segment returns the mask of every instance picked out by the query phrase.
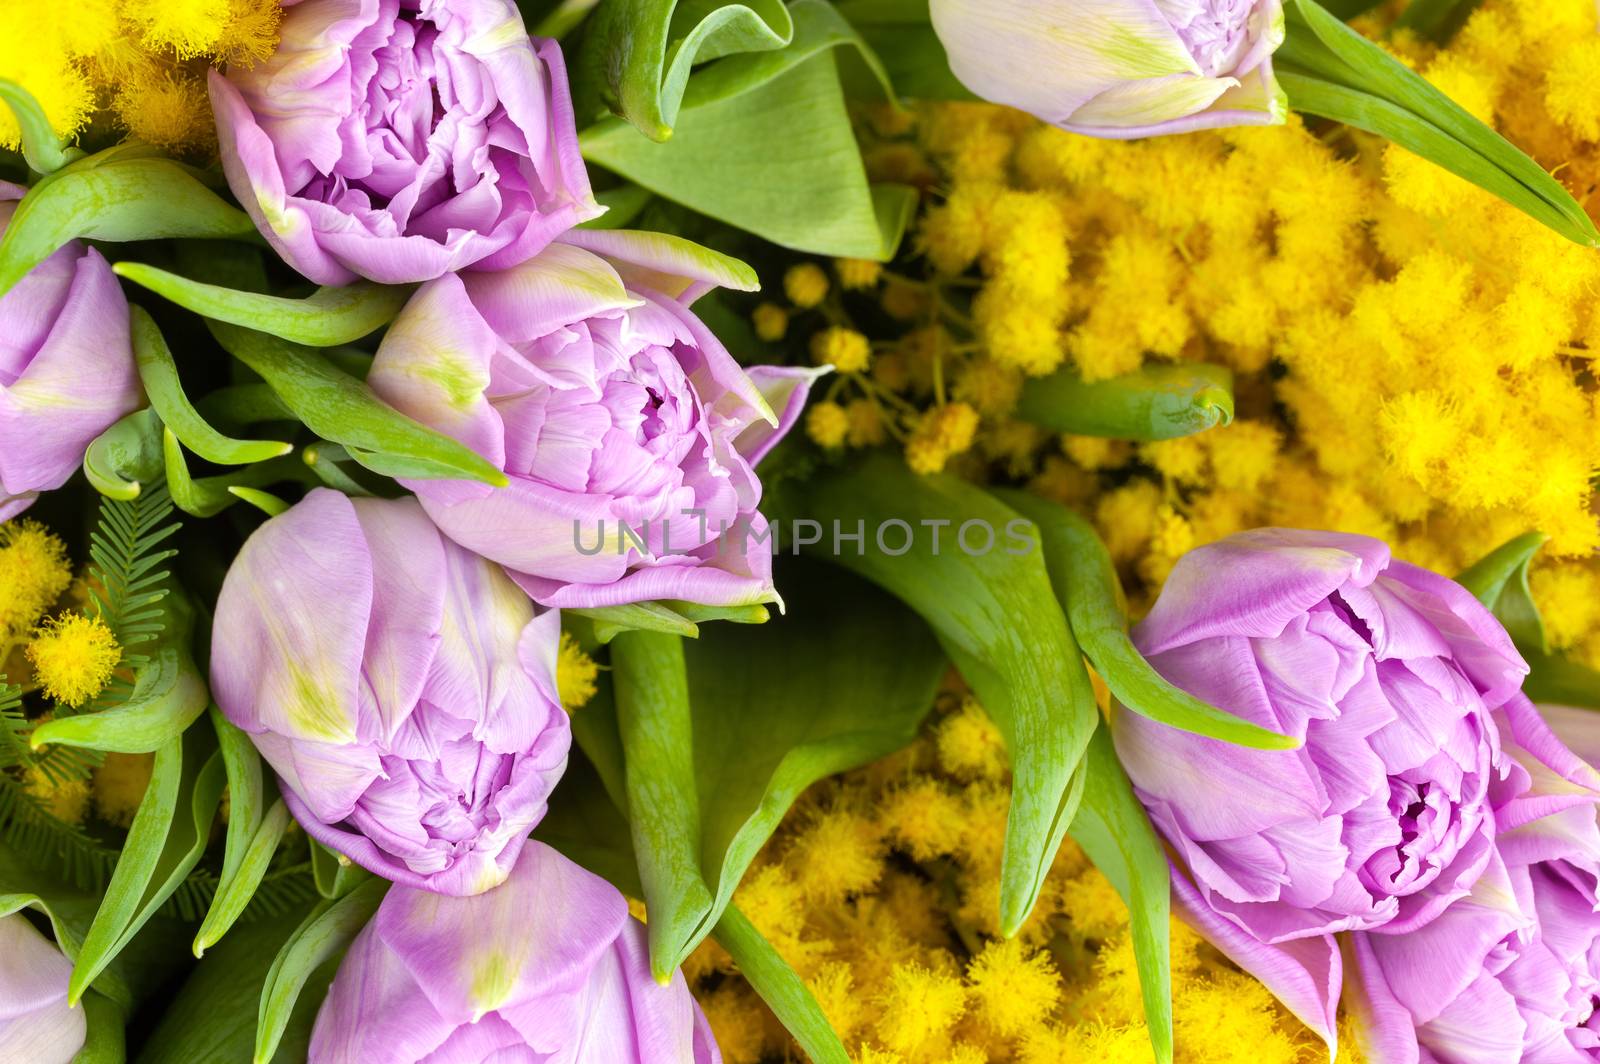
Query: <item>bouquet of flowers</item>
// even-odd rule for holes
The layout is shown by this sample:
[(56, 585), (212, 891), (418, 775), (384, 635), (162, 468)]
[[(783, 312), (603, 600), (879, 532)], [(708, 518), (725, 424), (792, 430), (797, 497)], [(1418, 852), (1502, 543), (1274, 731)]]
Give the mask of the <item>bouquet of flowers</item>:
[(441, 0), (0, 0), (0, 1063), (978, 1064), (988, 1062), (1571, 1064), (1600, 1060), (1600, 381), (1600, 14), (1585, 0)]

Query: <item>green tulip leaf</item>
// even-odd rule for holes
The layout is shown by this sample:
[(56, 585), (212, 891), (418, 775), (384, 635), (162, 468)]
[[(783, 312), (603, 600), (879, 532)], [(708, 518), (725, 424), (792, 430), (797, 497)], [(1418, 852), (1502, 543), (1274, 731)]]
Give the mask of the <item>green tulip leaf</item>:
[(83, 153), (75, 148), (64, 148), (62, 140), (55, 132), (38, 101), (21, 85), (9, 79), (0, 78), (0, 102), (9, 107), (19, 127), (22, 153), (29, 167), (38, 173), (49, 174), (64, 166), (74, 158), (81, 157)]
[(91, 155), (37, 183), (17, 206), (0, 242), (0, 295), (4, 295), (21, 278), (60, 247), (77, 237), (116, 242), (184, 237), (253, 237), (256, 229), (244, 213), (223, 201), (182, 165), (169, 159), (123, 155), (97, 163)]
[[(672, 972), (715, 926), (750, 863), (799, 794), (817, 780), (886, 756), (913, 741), (946, 664), (937, 643), (912, 614), (888, 596), (814, 562), (796, 562), (784, 584), (796, 590), (787, 616), (763, 626), (716, 626), (691, 644), (664, 634), (632, 632), (616, 638), (611, 653), (616, 729), (621, 742), (628, 808), (650, 922), (652, 964), (658, 978)], [(608, 706), (597, 699), (580, 711), (596, 729)], [(783, 684), (773, 678), (791, 673), (806, 676), (805, 684)]]
[[(828, 554), (829, 559), (881, 585), (923, 616), (999, 728), (1011, 754), (1014, 780), (1003, 858), (999, 923), (1006, 936), (1016, 934), (1032, 910), (1082, 792), (1083, 775), (1078, 770), (1098, 715), (1081, 654), (1053, 591), (1035, 525), (984, 491), (948, 475), (917, 476), (895, 456), (877, 453), (854, 465), (814, 473), (808, 480), (786, 483), (776, 505), (790, 528), (798, 517), (846, 532), (865, 530), (865, 543)], [(969, 527), (986, 533), (967, 549), (961, 545)]]
[(100, 494), (122, 501), (130, 501), (138, 497), (144, 485), (156, 482), (163, 474), (163, 447), (160, 420), (152, 409), (146, 408), (123, 417), (91, 442), (85, 453), (83, 468), (87, 479)]
[(171, 620), (161, 643), (150, 652), (148, 662), (139, 670), (132, 693), (124, 703), (102, 712), (54, 718), (35, 727), (29, 739), (35, 750), (51, 744), (122, 753), (145, 753), (160, 750), (185, 731), (206, 709), (210, 694), (187, 646), (189, 623), (174, 631)]
[(952, 72), (946, 50), (931, 24), (928, 0), (839, 0), (836, 7), (882, 60), (888, 77), (899, 95), (910, 99), (972, 101), (977, 99)]
[(191, 477), (178, 439), (169, 428), (163, 430), (163, 445), (168, 489), (174, 504), (185, 513), (200, 517), (211, 517), (241, 500), (236, 491), (239, 487), (257, 487), (286, 480), (312, 480), (310, 471), (292, 456), (286, 456), (244, 467), (221, 475), (196, 479)]
[(313, 432), (329, 441), (345, 445), (356, 462), (380, 474), (420, 478), (469, 479), (502, 487), (509, 483), (505, 475), (471, 449), (409, 418), (381, 401), (364, 382), (338, 369), (322, 352), (239, 326), (211, 321), (208, 326), (225, 349), (264, 378), (284, 404)]
[(1173, 1028), (1170, 983), (1169, 921), (1170, 917), (1170, 873), (1166, 853), (1116, 756), (1109, 734), (1103, 723), (1098, 725), (1088, 747), (1084, 797), (1070, 829), (1072, 836), (1119, 893), (1129, 909), (1133, 943), (1147, 1023), (1158, 1064), (1170, 1064), (1173, 1059)]
[[(267, 852), (267, 862), (260, 859), (259, 851), (266, 846), (272, 829), (265, 828), (268, 785), (263, 773), (261, 759), (248, 735), (230, 722), (216, 705), (209, 707), (209, 719), (216, 734), (224, 766), (230, 811), (225, 842), (223, 866), (215, 895), (193, 942), (193, 953), (198, 958), (225, 935), (244, 910), (264, 874), (273, 852)], [(287, 819), (276, 831), (279, 839), (287, 827)]]
[(713, 936), (734, 960), (739, 972), (785, 1026), (809, 1059), (817, 1064), (847, 1064), (849, 1059), (836, 1033), (832, 1030), (814, 997), (802, 979), (755, 927), (737, 906), (729, 903), (717, 923)]
[(398, 314), (413, 289), (409, 286), (386, 286), (363, 282), (341, 287), (322, 287), (305, 299), (283, 298), (195, 281), (149, 265), (124, 261), (113, 265), (114, 272), (199, 315), (314, 347), (330, 347), (355, 341), (389, 324)]
[(156, 324), (143, 309), (135, 305), (131, 307), (133, 349), (141, 381), (154, 409), (165, 426), (188, 448), (203, 458), (221, 464), (247, 464), (264, 461), (289, 453), (291, 444), (274, 441), (235, 440), (220, 434), (204, 420), (185, 395), (173, 356)]
[[(307, 911), (302, 905), (277, 919), (246, 921), (219, 943), (193, 970), (166, 1007), (142, 1049), (138, 1064), (189, 1064), (249, 1061), (254, 1053), (258, 1011), (267, 977), (280, 951)], [(286, 1019), (272, 1064), (304, 1064), (314, 1020), (335, 970), (331, 963), (307, 977)]]
[(574, 71), (574, 92), (580, 121), (589, 119), (603, 105), (655, 142), (670, 138), (693, 66), (725, 55), (785, 48), (795, 36), (794, 22), (781, 0), (745, 0), (741, 3), (707, 0), (615, 0), (600, 6), (588, 23)]
[(1528, 571), (1534, 556), (1549, 538), (1542, 533), (1530, 531), (1507, 542), (1457, 576), (1456, 580), (1496, 615), (1512, 639), (1531, 670), (1521, 689), (1534, 702), (1600, 709), (1600, 673), (1580, 664), (1551, 649), (1541, 617), (1531, 595)]
[(1420, 36), (1439, 42), (1447, 41), (1466, 20), (1472, 11), (1478, 6), (1479, 0), (1412, 0), (1395, 20), (1393, 30), (1408, 30)]
[(1275, 58), (1282, 63), (1277, 77), (1293, 108), (1344, 123), (1386, 138), (1498, 196), (1574, 242), (1591, 247), (1600, 246), (1600, 232), (1571, 194), (1536, 162), (1378, 46), (1357, 33), (1312, 0), (1292, 0), (1287, 7), (1289, 35)]
[(1110, 555), (1091, 525), (1079, 515), (1055, 503), (1021, 491), (1005, 490), (996, 493), (1002, 501), (1034, 523), (1041, 532), (1046, 563), (1059, 601), (1064, 604), (1074, 636), (1116, 699), (1131, 711), (1172, 727), (1249, 748), (1280, 750), (1295, 749), (1302, 745), (1295, 738), (1267, 730), (1204, 702), (1167, 682), (1142, 656), (1129, 638), (1127, 618), (1121, 606), (1122, 593)]
[(641, 602), (608, 607), (575, 608), (563, 612), (588, 619), (592, 623), (596, 640), (602, 644), (609, 643), (619, 634), (630, 631), (641, 631), (663, 633), (695, 638), (699, 634), (697, 625), (669, 606), (655, 602)]
[(126, 1059), (126, 1042), (125, 1021), (121, 1010), (115, 1003), (91, 989), (84, 994), (79, 1004), (85, 1011), (86, 1031), (85, 1043), (72, 1060), (72, 1064), (122, 1064)]
[(899, 243), (917, 192), (898, 186), (870, 187), (846, 107), (834, 53), (843, 46), (856, 51), (881, 75), (882, 71), (866, 44), (832, 6), (820, 0), (798, 0), (789, 9), (794, 21), (793, 39), (780, 50), (732, 55), (698, 73), (688, 85), (671, 139), (661, 144), (648, 140), (621, 119), (605, 119), (579, 134), (584, 157), (659, 195), (785, 247), (822, 254), (888, 260)]
[(69, 984), (69, 1000), (74, 1002), (178, 888), (198, 862), (206, 846), (225, 782), (225, 772), (213, 737), (204, 729), (176, 737), (156, 752), (151, 780), (130, 828), (120, 858), (76, 960)]
[(270, 493), (251, 487), (239, 485), (232, 485), (227, 488), (228, 492), (237, 498), (252, 505), (269, 517), (275, 517), (287, 511), (290, 507), (290, 503)]
[(1088, 436), (1147, 441), (1174, 439), (1232, 423), (1234, 411), (1233, 381), (1230, 369), (1209, 363), (1153, 364), (1123, 376), (1087, 383), (1071, 368), (1025, 382), (1015, 416), (1053, 431)]
[[(591, 761), (581, 752), (575, 754), (548, 814), (534, 835), (572, 860), (605, 879), (635, 899), (644, 894), (627, 824)], [(850, 1064), (847, 1052), (804, 982), (733, 904), (728, 904), (716, 924), (711, 936), (732, 956), (742, 974), (814, 1064)], [(586, 705), (574, 722), (590, 711)]]
[(274, 1059), (303, 991), (319, 970), (340, 958), (376, 912), (390, 885), (387, 881), (373, 877), (339, 899), (319, 903), (283, 944), (264, 979), (260, 996), (253, 1059), (256, 1064), (266, 1064)]

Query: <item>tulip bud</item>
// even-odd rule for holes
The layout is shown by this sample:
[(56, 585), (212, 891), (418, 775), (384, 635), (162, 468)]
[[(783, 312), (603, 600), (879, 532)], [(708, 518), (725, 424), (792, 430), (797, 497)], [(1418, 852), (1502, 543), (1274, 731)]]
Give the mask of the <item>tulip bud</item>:
[(310, 1045), (309, 1064), (383, 1060), (395, 1064), (476, 1064), (481, 1061), (631, 1062), (635, 1064), (720, 1064), (721, 1057), (706, 1021), (679, 971), (665, 987), (652, 980), (643, 926), (629, 916), (626, 900), (615, 888), (542, 843), (528, 843), (506, 882), (491, 893), (471, 898), (448, 898), (399, 887), (391, 889), (344, 959), (317, 1018)]
[(571, 736), (554, 684), (560, 615), (536, 608), (499, 567), (445, 540), (414, 500), (352, 499), (318, 488), (290, 510), (266, 522), (245, 543), (228, 574), (217, 604), (211, 668), (212, 688), (223, 712), (250, 736), (280, 777), (286, 803), (308, 834), (377, 875), (421, 889), (462, 896), (488, 890), (504, 879), (564, 769)]
[(931, 18), (957, 77), (979, 97), (1021, 109), (1066, 130), (1107, 138), (1132, 138), (1232, 125), (1282, 123), (1287, 103), (1273, 76), (1271, 58), (1285, 37), (1282, 0), (931, 0)]
[(52, 942), (35, 929), (26, 916), (18, 913), (0, 917), (0, 1060), (41, 1064), (65, 1064), (74, 1059), (85, 1044), (87, 1030), (84, 1010), (69, 1006), (67, 999), (72, 964)]
[[(118, 282), (99, 252), (73, 240), (30, 271), (0, 299), (0, 521), (24, 511), (41, 492), (61, 487), (79, 466), (90, 442), (113, 423), (139, 406), (142, 395), (131, 346), (128, 305)], [(25, 189), (0, 181), (0, 235), (5, 231)]]

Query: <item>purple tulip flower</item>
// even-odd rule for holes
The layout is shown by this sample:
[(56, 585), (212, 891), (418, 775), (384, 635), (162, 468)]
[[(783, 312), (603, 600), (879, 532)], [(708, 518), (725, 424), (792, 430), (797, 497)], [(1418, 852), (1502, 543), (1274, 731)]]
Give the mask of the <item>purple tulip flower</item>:
[(1153, 610), (1135, 631), (1135, 641), (1157, 670), (1177, 686), (1243, 718), (1303, 740), (1298, 751), (1251, 750), (1192, 735), (1123, 711), (1115, 719), (1116, 747), (1141, 799), (1185, 868), (1175, 876), (1175, 897), (1191, 922), (1262, 981), (1331, 1043), (1342, 968), (1334, 932), (1367, 931), (1400, 936), (1424, 927), (1469, 894), (1495, 862), (1496, 811), (1523, 789), (1527, 776), (1501, 751), (1502, 736), (1528, 747), (1569, 774), (1578, 770), (1517, 692), (1527, 668), (1498, 621), (1462, 587), (1438, 575), (1392, 560), (1386, 546), (1370, 537), (1263, 528), (1195, 550), (1178, 563)]
[(529, 261), (501, 272), (447, 275), (420, 288), (385, 335), (368, 380), (396, 408), (468, 445), (507, 474), (510, 486), (499, 489), (469, 481), (405, 481), (441, 529), (455, 541), (504, 565), (539, 603), (562, 607), (608, 606), (658, 598), (725, 606), (774, 601), (769, 530), (756, 508), (762, 491), (754, 466), (797, 418), (815, 370), (763, 367), (743, 370), (687, 306), (713, 285), (753, 288), (754, 278), (742, 264), (663, 234), (577, 230)]
[(1353, 944), (1360, 992), (1354, 996), (1358, 1025), (1375, 1064), (1593, 1064), (1600, 1059), (1600, 819), (1596, 816), (1600, 776), (1591, 766), (1600, 758), (1600, 714), (1549, 706), (1544, 713), (1557, 734), (1592, 760), (1575, 771), (1551, 771), (1542, 755), (1508, 743), (1532, 785), (1500, 813), (1499, 859), (1468, 896), (1424, 929), (1407, 936), (1357, 935)]
[[(0, 521), (25, 511), (40, 492), (61, 487), (79, 466), (89, 443), (115, 421), (138, 408), (143, 398), (131, 347), (128, 305), (117, 280), (98, 251), (73, 240), (30, 271), (0, 299)], [(0, 181), (0, 234), (4, 231), (26, 190)]]
[(278, 774), (288, 808), (311, 836), (379, 876), (428, 891), (464, 896), (491, 889), (505, 879), (565, 767), (571, 734), (554, 685), (560, 614), (536, 608), (498, 567), (444, 539), (414, 500), (351, 499), (319, 488), (287, 512), (266, 522), (246, 542), (227, 575), (217, 604), (211, 667), (212, 691), (228, 718), (247, 732)]
[(679, 971), (665, 987), (652, 979), (643, 926), (629, 916), (626, 899), (612, 886), (540, 842), (529, 842), (503, 886), (473, 898), (448, 898), (400, 887), (392, 888), (345, 958), (316, 1020), (309, 1052), (309, 1064), (480, 1064), (487, 1061), (529, 1064), (717, 1064), (722, 1059), (702, 1013)]
[(84, 1009), (68, 1006), (67, 995), (72, 965), (56, 945), (36, 930), (25, 915), (17, 913), (0, 917), (0, 1060), (38, 1064), (69, 1064), (84, 1046), (87, 1030)]
[(1069, 131), (1106, 138), (1133, 138), (1227, 126), (1283, 123), (1288, 109), (1284, 93), (1273, 75), (1272, 56), (1285, 39), (1283, 0), (931, 0), (930, 17), (956, 76), (977, 96), (1018, 108)]
[(285, 6), (277, 52), (259, 65), (211, 74), (210, 88), (224, 168), (233, 191), (264, 235), (288, 263), (320, 285), (345, 285), (359, 276), (383, 283), (413, 283), (471, 266), (496, 270), (525, 260), (570, 226), (598, 214), (581, 157), (562, 56), (555, 41), (531, 41), (512, 0), (312, 0)]

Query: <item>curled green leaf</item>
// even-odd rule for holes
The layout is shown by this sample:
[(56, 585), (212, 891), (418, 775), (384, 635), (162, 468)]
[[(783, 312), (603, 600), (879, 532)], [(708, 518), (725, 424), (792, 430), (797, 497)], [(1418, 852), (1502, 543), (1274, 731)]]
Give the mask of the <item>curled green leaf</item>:
[(203, 419), (184, 393), (173, 356), (157, 325), (143, 309), (135, 305), (130, 307), (133, 349), (141, 381), (154, 409), (167, 429), (184, 445), (201, 457), (220, 464), (241, 465), (264, 461), (289, 453), (293, 445), (275, 441), (238, 440), (222, 435)]
[(226, 489), (232, 495), (254, 506), (270, 517), (277, 516), (287, 511), (291, 507), (288, 502), (270, 493), (257, 489), (240, 485), (231, 485)]
[(794, 22), (781, 0), (681, 4), (676, 0), (615, 0), (599, 7), (588, 24), (575, 69), (580, 116), (586, 119), (596, 97), (653, 141), (665, 141), (671, 136), (693, 65), (721, 56), (785, 48), (794, 36)]
[(114, 272), (201, 316), (266, 333), (313, 347), (330, 347), (358, 340), (392, 321), (411, 294), (410, 286), (386, 286), (363, 282), (342, 287), (325, 287), (300, 300), (237, 290), (193, 280), (149, 265), (124, 261), (113, 265)]
[(161, 422), (152, 409), (144, 408), (120, 419), (93, 441), (86, 450), (83, 467), (87, 480), (101, 495), (123, 501), (130, 501), (138, 497), (144, 485), (155, 481), (162, 476), (164, 459)]
[(265, 874), (291, 821), (286, 805), (280, 799), (268, 810), (232, 872), (221, 877), (210, 907), (194, 940), (193, 953), (197, 958), (224, 936), (242, 914)]
[(1127, 618), (1121, 605), (1122, 592), (1110, 554), (1089, 522), (1067, 508), (1021, 491), (1007, 490), (996, 492), (1005, 503), (1031, 520), (1040, 529), (1045, 558), (1058, 599), (1064, 603), (1074, 635), (1113, 695), (1123, 706), (1148, 718), (1182, 730), (1251, 748), (1278, 750), (1298, 748), (1302, 743), (1292, 737), (1272, 732), (1208, 704), (1167, 682), (1142, 656), (1129, 638)]
[(150, 654), (148, 663), (140, 670), (133, 692), (124, 703), (102, 712), (54, 718), (38, 725), (31, 734), (30, 743), (36, 749), (52, 744), (112, 752), (139, 753), (156, 751), (183, 732), (205, 710), (209, 697), (206, 685), (186, 646), (188, 625), (181, 626), (181, 638), (168, 638)]
[[(787, 8), (793, 34), (780, 49), (729, 54), (689, 80), (669, 141), (653, 144), (620, 118), (605, 119), (583, 130), (579, 141), (585, 158), (661, 196), (784, 246), (817, 253), (884, 260), (893, 257), (916, 193), (907, 187), (870, 185), (847, 110), (836, 54), (860, 58), (881, 85), (888, 86), (882, 66), (866, 42), (832, 5), (821, 0), (797, 0)], [(596, 16), (625, 20), (632, 3), (602, 6)], [(643, 1), (651, 6), (670, 8), (672, 3)]]
[(198, 517), (211, 517), (242, 499), (232, 489), (239, 487), (258, 487), (284, 480), (301, 480), (310, 477), (305, 467), (290, 455), (247, 466), (223, 475), (196, 479), (191, 477), (178, 440), (170, 429), (163, 429), (163, 446), (168, 490), (175, 505), (184, 512)]
[(29, 167), (39, 173), (50, 174), (84, 153), (75, 148), (64, 148), (61, 138), (57, 136), (38, 101), (21, 85), (9, 79), (0, 78), (0, 101), (10, 108), (19, 127), (22, 153)]
[(503, 488), (509, 481), (499, 469), (466, 446), (425, 426), (383, 403), (364, 382), (342, 371), (317, 350), (239, 326), (213, 321), (208, 324), (222, 346), (265, 379), (280, 399), (306, 426), (323, 439), (345, 445), (354, 460), (375, 472), (393, 476), (426, 479), (471, 479)]
[(1047, 377), (1029, 380), (1024, 386), (1015, 416), (1049, 430), (1079, 435), (1145, 441), (1174, 439), (1232, 423), (1234, 411), (1233, 380), (1229, 368), (1209, 363), (1155, 364), (1123, 376), (1087, 383), (1073, 369), (1063, 369)]
[(0, 296), (58, 248), (75, 238), (126, 241), (183, 237), (240, 237), (255, 234), (254, 226), (243, 212), (227, 204), (179, 163), (163, 158), (121, 156), (99, 164), (92, 155), (48, 177), (33, 187), (18, 205), (0, 241)]

